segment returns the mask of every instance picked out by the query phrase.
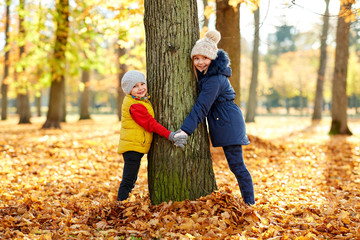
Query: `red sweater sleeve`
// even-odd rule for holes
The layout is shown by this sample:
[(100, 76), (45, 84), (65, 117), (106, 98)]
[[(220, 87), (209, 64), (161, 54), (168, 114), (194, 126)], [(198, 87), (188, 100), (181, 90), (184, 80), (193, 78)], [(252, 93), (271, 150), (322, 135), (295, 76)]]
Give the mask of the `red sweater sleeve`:
[(148, 112), (145, 106), (141, 104), (134, 104), (130, 106), (130, 113), (134, 121), (138, 124), (144, 128), (149, 132), (154, 132), (163, 137), (168, 138), (171, 132), (155, 120)]

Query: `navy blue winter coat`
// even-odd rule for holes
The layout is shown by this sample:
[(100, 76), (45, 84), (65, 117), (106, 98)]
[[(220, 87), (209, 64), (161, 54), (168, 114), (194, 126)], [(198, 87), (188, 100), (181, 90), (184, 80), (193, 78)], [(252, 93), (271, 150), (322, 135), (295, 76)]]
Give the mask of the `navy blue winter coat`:
[(189, 115), (186, 118), (181, 128), (184, 131), (189, 135), (193, 133), (199, 124), (207, 117), (209, 127), (209, 131), (212, 143), (214, 147), (233, 145), (246, 145), (250, 143), (246, 133), (246, 130), (243, 115), (239, 107), (234, 103), (235, 93), (228, 79), (231, 75), (230, 61), (226, 52), (219, 50), (216, 59), (212, 60), (207, 72), (205, 75), (200, 74), (198, 85), (200, 92), (199, 96)]

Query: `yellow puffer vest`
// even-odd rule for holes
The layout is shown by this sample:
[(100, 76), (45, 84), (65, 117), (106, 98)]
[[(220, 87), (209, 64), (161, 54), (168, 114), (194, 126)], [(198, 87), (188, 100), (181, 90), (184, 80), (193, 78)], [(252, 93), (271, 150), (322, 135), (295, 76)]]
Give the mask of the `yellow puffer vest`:
[(154, 117), (154, 111), (150, 101), (146, 101), (138, 100), (133, 99), (131, 95), (127, 95), (124, 99), (122, 106), (122, 117), (121, 122), (120, 137), (118, 149), (118, 153), (123, 153), (129, 151), (134, 151), (142, 153), (147, 154), (150, 148), (153, 136), (153, 134), (147, 131), (133, 120), (130, 114), (130, 106), (133, 104), (141, 104), (145, 106), (151, 116)]

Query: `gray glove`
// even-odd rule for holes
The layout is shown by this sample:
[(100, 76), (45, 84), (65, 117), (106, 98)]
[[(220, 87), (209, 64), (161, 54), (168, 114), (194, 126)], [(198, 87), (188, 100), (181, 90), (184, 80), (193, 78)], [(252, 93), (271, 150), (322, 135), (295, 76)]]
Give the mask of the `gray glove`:
[(176, 133), (177, 132), (171, 132), (168, 138), (169, 141), (174, 142), (174, 137)]
[(168, 140), (173, 141), (171, 142), (175, 142), (177, 140), (187, 140), (187, 135), (185, 136), (186, 135), (177, 136), (176, 138), (174, 137), (176, 134), (181, 132), (181, 129), (180, 129), (175, 132), (171, 132), (168, 138)]
[(172, 141), (173, 143), (174, 141), (175, 146), (179, 147), (184, 148), (187, 143), (187, 139), (189, 137), (186, 135), (182, 135), (175, 137), (174, 137), (176, 134), (181, 132), (181, 129), (180, 129), (175, 132), (171, 132), (168, 138), (168, 140)]
[(187, 139), (175, 139), (175, 141), (174, 145), (183, 149), (187, 143)]

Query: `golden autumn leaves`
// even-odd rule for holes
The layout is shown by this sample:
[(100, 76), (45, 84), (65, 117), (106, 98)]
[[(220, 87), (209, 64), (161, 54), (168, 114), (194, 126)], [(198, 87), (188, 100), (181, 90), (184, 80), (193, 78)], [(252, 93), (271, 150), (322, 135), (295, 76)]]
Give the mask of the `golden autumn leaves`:
[(245, 161), (253, 177), (257, 204), (252, 207), (245, 206), (242, 201), (236, 181), (229, 170), (221, 148), (212, 148), (213, 164), (219, 191), (194, 201), (164, 203), (154, 207), (150, 202), (147, 187), (146, 158), (143, 159), (138, 181), (130, 199), (122, 203), (116, 201), (116, 194), (122, 171), (122, 159), (116, 152), (119, 124), (116, 117), (96, 117), (94, 121), (70, 122), (63, 125), (63, 130), (39, 130), (43, 119), (34, 119), (33, 125), (17, 125), (15, 119), (0, 123), (0, 238), (25, 239), (153, 239), (293, 239), (356, 239), (360, 234), (360, 149), (359, 142), (360, 120), (350, 120), (349, 124), (354, 131), (354, 137), (328, 137), (328, 122), (308, 127), (304, 118), (285, 119), (266, 117), (259, 117), (256, 123), (247, 125), (252, 144), (244, 148)]

